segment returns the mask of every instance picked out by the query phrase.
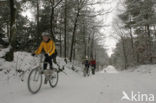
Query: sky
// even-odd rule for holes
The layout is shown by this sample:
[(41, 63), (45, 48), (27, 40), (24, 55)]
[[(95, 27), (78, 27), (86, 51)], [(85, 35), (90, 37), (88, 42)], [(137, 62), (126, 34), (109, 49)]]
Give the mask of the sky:
[(102, 19), (104, 19), (103, 23), (104, 25), (108, 25), (108, 26), (101, 28), (101, 32), (102, 34), (105, 38), (101, 41), (100, 42), (104, 43), (102, 44), (105, 49), (106, 47), (107, 53), (110, 57), (112, 55), (115, 48), (116, 48), (116, 43), (117, 45), (118, 40), (117, 40), (111, 36), (116, 34), (113, 34), (113, 29), (112, 27), (113, 23), (113, 19), (117, 16), (118, 12), (117, 7), (118, 9), (118, 4), (119, 0), (104, 0), (109, 2), (110, 3), (101, 4), (96, 6), (97, 11), (99, 9), (104, 9), (106, 10), (111, 9), (111, 12), (107, 14), (100, 17)]
[(112, 6), (113, 10), (107, 17), (108, 22), (106, 23), (111, 26), (107, 28), (105, 28), (105, 32), (107, 36), (106, 39), (105, 43), (106, 47), (108, 50), (107, 52), (110, 57), (113, 53), (113, 51), (116, 47), (116, 43), (119, 42), (114, 38), (111, 36), (116, 34), (112, 34), (114, 33), (113, 30), (112, 25), (113, 27), (113, 19), (117, 16), (118, 0), (113, 0)]

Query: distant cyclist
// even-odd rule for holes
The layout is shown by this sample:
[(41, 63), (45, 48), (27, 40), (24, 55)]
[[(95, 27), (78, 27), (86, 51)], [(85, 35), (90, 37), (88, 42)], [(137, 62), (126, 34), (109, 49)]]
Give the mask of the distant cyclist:
[(88, 58), (88, 56), (86, 56), (86, 58), (83, 62), (84, 66), (85, 64), (84, 72), (84, 76), (88, 75), (89, 77), (89, 68), (90, 64)]
[(43, 69), (46, 70), (47, 68), (47, 63), (51, 64), (50, 65), (50, 69), (53, 70), (52, 64), (52, 60), (53, 58), (53, 62), (56, 63), (56, 58), (57, 54), (54, 41), (50, 38), (50, 34), (45, 32), (46, 33), (42, 33), (42, 37), (43, 41), (41, 42), (39, 47), (32, 55), (32, 56), (37, 55), (39, 55), (42, 51), (43, 50), (44, 50), (45, 60), (44, 59)]
[(94, 59), (93, 58), (90, 62), (90, 64), (92, 68), (92, 74), (94, 75), (95, 74), (96, 66), (96, 60)]

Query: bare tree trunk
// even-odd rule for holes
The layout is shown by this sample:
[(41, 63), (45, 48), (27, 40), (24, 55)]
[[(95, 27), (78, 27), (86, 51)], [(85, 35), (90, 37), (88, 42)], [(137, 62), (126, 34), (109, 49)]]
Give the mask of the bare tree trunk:
[(133, 59), (135, 59), (135, 55), (134, 44), (133, 36), (132, 32), (132, 28), (130, 26), (130, 34), (131, 40), (131, 44), (133, 55)]
[(82, 56), (86, 57), (87, 53), (87, 49), (86, 36), (86, 30), (85, 32), (86, 27), (84, 25), (83, 29), (83, 33), (84, 37), (83, 37), (84, 49), (84, 55)]
[(126, 71), (127, 67), (127, 57), (125, 45), (125, 41), (123, 37), (121, 37), (122, 39), (122, 46), (124, 59), (124, 68)]
[(60, 32), (60, 58), (62, 55), (62, 40), (61, 29)]
[(151, 60), (152, 54), (152, 44), (151, 40), (150, 27), (151, 26), (147, 25), (147, 29), (148, 39), (148, 56), (150, 57), (149, 61), (150, 61), (151, 64), (152, 62), (152, 58)]
[[(132, 31), (132, 29), (131, 24), (129, 28), (130, 34), (131, 44), (133, 57), (133, 60), (136, 60), (135, 55), (134, 45), (134, 41)], [(130, 14), (129, 16), (130, 20), (130, 22), (132, 22), (132, 18)]]
[(36, 17), (37, 21), (37, 43), (38, 45), (40, 41), (40, 37), (41, 37), (39, 30), (40, 32), (39, 19), (39, 0), (37, 0), (37, 13)]
[(9, 26), (9, 22), (7, 22), (7, 37), (10, 38), (10, 33)]
[(16, 46), (16, 11), (15, 0), (10, 0), (10, 37), (9, 35), (10, 39), (9, 37), (9, 42), (11, 46), (11, 47), (10, 51), (6, 54), (5, 59), (8, 61), (13, 61), (14, 57), (14, 53)]
[(90, 55), (91, 48), (90, 47), (91, 35), (89, 34), (87, 46), (87, 51), (88, 49), (87, 54), (89, 57), (90, 58), (91, 53)]
[(77, 27), (78, 17), (79, 19), (79, 14), (80, 10), (78, 10), (77, 14), (75, 19), (73, 32), (72, 37), (71, 45), (70, 58), (70, 63), (72, 61), (73, 51), (73, 49), (75, 41), (75, 36)]
[(156, 38), (156, 26), (154, 24), (153, 28), (154, 26), (154, 34)]
[(94, 32), (93, 37), (91, 43), (91, 52), (90, 50), (91, 54), (91, 57), (93, 60), (94, 56), (94, 37), (95, 33)]
[(50, 22), (50, 29), (51, 35), (53, 40), (56, 41), (56, 39), (54, 33), (54, 28), (55, 30), (54, 25), (54, 21), (55, 17), (54, 19), (55, 8), (63, 1), (61, 0), (57, 2), (56, 3), (55, 5), (55, 0), (50, 0), (51, 8)]
[(66, 59), (67, 56), (67, 52), (66, 54), (67, 50), (66, 47), (67, 41), (66, 40), (67, 26), (67, 0), (65, 0), (65, 4), (64, 13), (65, 13), (64, 18), (64, 56)]
[(51, 2), (51, 10), (50, 23), (51, 26), (50, 29), (52, 37), (53, 40), (56, 41), (55, 39), (54, 32), (54, 24), (53, 26), (54, 22), (54, 9), (55, 11), (54, 5), (55, 1), (53, 0)]
[(84, 45), (85, 48), (84, 49), (84, 57), (88, 56), (87, 55), (87, 48), (86, 39), (84, 42), (85, 47)]
[(76, 58), (76, 49), (74, 47), (73, 54), (73, 60), (77, 59)]
[(95, 56), (94, 54), (95, 58), (95, 61), (97, 59), (97, 55), (96, 51), (97, 53), (96, 48), (95, 46)]

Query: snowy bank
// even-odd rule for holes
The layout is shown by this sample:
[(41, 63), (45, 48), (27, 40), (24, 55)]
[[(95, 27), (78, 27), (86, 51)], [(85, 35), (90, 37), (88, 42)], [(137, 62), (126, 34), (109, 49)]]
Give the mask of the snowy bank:
[[(41, 62), (41, 58), (42, 58), (42, 62), (44, 58), (44, 57), (40, 55), (38, 56), (34, 56), (36, 57), (31, 56), (31, 54), (26, 52), (15, 52), (14, 55), (14, 61), (10, 62), (5, 61), (3, 58), (0, 58), (0, 77), (3, 77), (1, 78), (0, 79), (5, 79), (9, 77), (10, 78), (14, 76), (18, 77), (18, 75), (22, 76), (22, 78), (26, 78), (25, 74), (26, 75), (28, 75), (31, 70), (36, 67), (40, 65)], [(71, 69), (76, 72), (82, 72), (81, 66), (80, 68), (79, 65), (80, 63), (76, 61), (75, 62), (74, 64), (69, 62), (68, 63), (68, 64), (65, 63), (64, 58), (57, 57), (57, 62), (61, 68), (64, 66), (65, 66), (65, 69)], [(0, 52), (1, 54), (2, 55), (9, 49), (4, 49)], [(54, 64), (53, 66), (57, 68), (57, 65)], [(43, 65), (43, 62), (42, 63), (41, 65)]]
[(102, 70), (101, 73), (119, 73), (116, 69), (115, 67), (110, 65), (110, 66), (107, 67)]
[(9, 48), (1, 49), (0, 52), (0, 58), (4, 56), (5, 56), (6, 53), (9, 52), (10, 48), (11, 50), (11, 46), (7, 47)]
[(134, 73), (135, 72), (141, 73), (144, 74), (152, 74), (150, 73), (155, 74), (156, 74), (156, 65), (142, 65), (140, 66), (139, 66), (135, 68), (132, 69)]

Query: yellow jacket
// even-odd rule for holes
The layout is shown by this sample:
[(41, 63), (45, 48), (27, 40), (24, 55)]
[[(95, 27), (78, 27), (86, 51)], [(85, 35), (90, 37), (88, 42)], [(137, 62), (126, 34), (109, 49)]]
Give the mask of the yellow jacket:
[(36, 55), (40, 54), (43, 48), (45, 52), (46, 53), (50, 56), (55, 53), (55, 43), (51, 40), (50, 40), (47, 42), (42, 41), (39, 47), (35, 52)]

